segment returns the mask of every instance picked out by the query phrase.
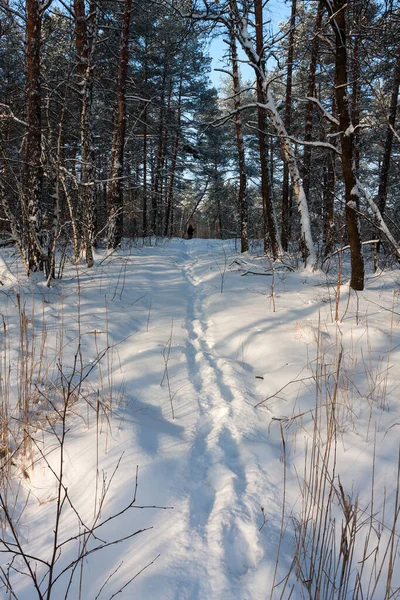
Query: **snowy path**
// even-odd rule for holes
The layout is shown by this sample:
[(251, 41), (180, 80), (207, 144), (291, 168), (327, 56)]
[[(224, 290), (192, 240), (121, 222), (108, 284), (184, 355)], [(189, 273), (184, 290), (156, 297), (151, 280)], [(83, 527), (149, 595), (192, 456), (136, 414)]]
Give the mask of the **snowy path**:
[[(257, 429), (253, 423), (257, 418), (253, 407), (255, 400), (228, 359), (222, 358), (215, 351), (208, 323), (206, 304), (210, 286), (201, 281), (201, 255), (193, 243), (179, 262), (184, 280), (185, 296), (187, 305), (185, 353), (189, 378), (193, 385), (198, 415), (190, 436), (188, 459), (181, 478), (189, 484), (183, 489), (184, 526), (177, 544), (177, 554), (169, 560), (169, 567), (174, 575), (176, 587), (179, 591), (177, 598), (221, 599), (226, 598), (258, 598), (257, 591), (253, 597), (251, 589), (260, 590), (255, 573), (264, 555), (263, 543), (259, 531), (262, 520), (261, 506), (270, 499), (279, 506), (279, 498), (275, 496), (274, 486), (270, 485), (267, 470), (268, 445), (263, 448), (265, 463), (260, 465), (259, 456), (252, 451), (249, 439), (257, 443)], [(266, 443), (266, 429), (258, 441)], [(181, 545), (185, 540), (188, 545), (183, 556)]]
[[(332, 319), (332, 297), (323, 275), (289, 273), (276, 276), (273, 304), (271, 298), (271, 278), (239, 275), (240, 260), (231, 242), (173, 240), (164, 246), (135, 248), (103, 260), (99, 256), (96, 268), (79, 273), (71, 266), (60, 283), (49, 289), (37, 286), (26, 292), (24, 302), (34, 301), (35, 331), (43, 328), (48, 356), (62, 343), (64, 365), (73, 364), (77, 343), (88, 366), (104, 347), (110, 348), (101, 365), (97, 365), (71, 417), (65, 451), (65, 478), (75, 509), (90, 524), (101, 473), (108, 478), (120, 460), (104, 509), (105, 518), (122, 511), (132, 500), (138, 468), (137, 506), (168, 507), (125, 511), (102, 532), (106, 539), (116, 539), (149, 527), (147, 531), (95, 554), (82, 566), (82, 582), (73, 583), (70, 598), (78, 598), (81, 584), (85, 600), (108, 600), (116, 593), (121, 600), (261, 600), (280, 598), (280, 588), (272, 592), (280, 538), (284, 473), (280, 419), (294, 414), (292, 427), (283, 429), (287, 445), (286, 515), (284, 527), (289, 532), (301, 506), (299, 490), (304, 444), (310, 437), (315, 400), (314, 361), (321, 350), (327, 370), (333, 363), (338, 334), (345, 351), (346, 377), (355, 384), (345, 391), (353, 404), (351, 420), (343, 412), (343, 456), (339, 457), (342, 479), (349, 489), (362, 489), (369, 477), (371, 446), (368, 436), (372, 411), (376, 411), (380, 443), (376, 469), (380, 490), (396, 479), (395, 464), (388, 471), (399, 415), (397, 407), (398, 370), (388, 367), (400, 364), (400, 326), (387, 319), (387, 312), (397, 299), (392, 278), (372, 280), (368, 295), (349, 303), (344, 289), (340, 309), (346, 320), (337, 328)], [(52, 549), (55, 501), (54, 478), (43, 463), (30, 470), (30, 482), (21, 481), (30, 496), (24, 533), (31, 554), (48, 559)], [(293, 561), (291, 532), (282, 541), (276, 583), (283, 580)], [(11, 332), (18, 334), (19, 316), (11, 293), (4, 308)], [(99, 398), (111, 407), (107, 417), (99, 420), (85, 405), (85, 394), (92, 403)], [(65, 538), (78, 534), (76, 516), (66, 509), (61, 530)], [(58, 569), (75, 559), (76, 544), (64, 545)], [(18, 580), (18, 600), (33, 600), (27, 577)], [(357, 368), (369, 353), (369, 380)], [(49, 434), (50, 461), (57, 468), (54, 438)], [(250, 255), (244, 258), (255, 269), (269, 267)], [(64, 598), (66, 588), (61, 578), (53, 600)], [(19, 335), (15, 336), (13, 360), (17, 360)], [(348, 427), (358, 410), (357, 431)], [(270, 399), (261, 410), (254, 406), (264, 398)], [(374, 385), (374, 371), (385, 385)], [(388, 308), (371, 312), (384, 302)], [(375, 353), (369, 352), (372, 335)], [(125, 584), (141, 571), (130, 585)], [(166, 376), (166, 356), (170, 389)], [(387, 353), (389, 339), (393, 349)], [(172, 419), (171, 397), (175, 414)], [(367, 431), (366, 439), (358, 432)]]

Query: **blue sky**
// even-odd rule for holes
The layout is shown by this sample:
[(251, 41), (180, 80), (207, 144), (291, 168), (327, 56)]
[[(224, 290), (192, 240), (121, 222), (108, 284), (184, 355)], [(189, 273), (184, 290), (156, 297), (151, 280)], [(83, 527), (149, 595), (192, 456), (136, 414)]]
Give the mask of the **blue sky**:
[[(227, 50), (227, 46), (223, 39), (227, 37), (222, 34), (211, 42), (210, 49), (210, 55), (212, 59), (212, 70), (210, 74), (210, 78), (213, 85), (218, 88), (221, 84), (221, 79), (227, 76), (213, 69), (228, 68), (224, 63), (223, 57)], [(290, 17), (290, 3), (283, 0), (270, 0), (266, 7), (265, 18), (265, 22), (271, 18), (271, 24), (274, 29), (277, 27), (278, 23), (284, 21)], [(252, 68), (243, 63), (241, 66), (243, 80), (252, 80), (254, 77), (254, 72)], [(239, 48), (239, 60), (245, 61), (245, 55)]]

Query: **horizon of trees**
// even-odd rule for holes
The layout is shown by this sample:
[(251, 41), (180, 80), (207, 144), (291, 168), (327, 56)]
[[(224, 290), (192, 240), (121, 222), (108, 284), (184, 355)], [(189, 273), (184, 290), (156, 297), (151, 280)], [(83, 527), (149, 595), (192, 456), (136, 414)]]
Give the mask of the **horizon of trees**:
[[(272, 32), (268, 22), (268, 2), (257, 0), (150, 0), (145, 5), (134, 0), (0, 0), (0, 198), (3, 240), (14, 242), (28, 273), (43, 269), (49, 285), (55, 273), (56, 249), (71, 243), (75, 260), (94, 266), (93, 248), (101, 242), (111, 249), (118, 248), (123, 237), (183, 236), (190, 222), (196, 223), (197, 235), (215, 237), (239, 237), (242, 251), (247, 251), (250, 237), (263, 239), (264, 251), (277, 260), (287, 253), (302, 255), (303, 263), (317, 269), (338, 245), (350, 245), (352, 289), (361, 290), (364, 285), (363, 243), (377, 238), (399, 259), (400, 134), (398, 128), (400, 69), (400, 7), (390, 0), (290, 0), (290, 19)], [(223, 91), (219, 94), (209, 81), (210, 59), (206, 53), (210, 38), (221, 35), (226, 43)], [(252, 80), (243, 82), (240, 71), (241, 51), (255, 74)]]

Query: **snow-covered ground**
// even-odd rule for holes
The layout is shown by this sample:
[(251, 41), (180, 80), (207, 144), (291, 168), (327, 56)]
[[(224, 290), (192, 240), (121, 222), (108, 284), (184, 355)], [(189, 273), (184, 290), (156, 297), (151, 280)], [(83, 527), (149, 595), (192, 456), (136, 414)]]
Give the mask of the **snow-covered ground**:
[[(24, 427), (30, 436), (26, 451), (16, 453), (11, 470), (16, 501), (9, 490), (10, 509), (26, 559), (6, 553), (1, 555), (3, 585), (8, 576), (16, 596), (0, 587), (0, 597), (27, 600), (41, 597), (26, 572), (30, 563), (44, 599), (48, 582), (48, 565), (55, 554), (53, 600), (63, 600), (73, 571), (68, 598), (86, 600), (108, 600), (116, 595), (122, 600), (252, 600), (307, 597), (307, 576), (297, 583), (293, 566), (284, 591), (283, 586), (294, 559), (294, 533), (303, 519), (311, 451), (317, 445), (322, 456), (335, 418), (334, 449), (326, 460), (327, 476), (353, 507), (358, 494), (358, 526), (369, 520), (376, 539), (388, 537), (388, 545), (376, 552), (381, 558), (386, 547), (397, 553), (398, 531), (390, 538), (396, 504), (400, 417), (399, 394), (400, 335), (399, 270), (368, 277), (365, 292), (351, 293), (347, 284), (340, 286), (340, 305), (336, 306), (336, 274), (292, 272), (279, 265), (272, 271), (268, 260), (255, 254), (236, 254), (233, 241), (178, 239), (157, 246), (127, 249), (119, 254), (98, 254), (95, 268), (88, 270), (67, 265), (63, 277), (49, 289), (39, 281), (27, 281), (15, 262), (10, 268), (21, 284), (5, 281), (0, 299), (4, 326), (2, 342), (2, 387), (10, 371), (9, 404), (23, 397), (28, 404), (29, 425), (16, 423), (17, 411), (7, 416), (8, 430), (18, 432), (8, 443), (12, 450), (19, 444)], [(60, 448), (62, 397), (68, 397), (61, 497), (62, 507), (57, 501)], [(28, 391), (23, 389), (21, 359), (31, 377)], [(3, 513), (3, 540), (15, 541)], [(381, 599), (388, 580), (383, 574), (374, 597)], [(56, 550), (53, 543), (57, 509), (61, 515)], [(400, 572), (389, 581), (393, 591), (400, 583)], [(25, 343), (21, 350), (21, 313)], [(108, 486), (103, 504), (101, 490)], [(374, 568), (365, 566), (367, 578)]]

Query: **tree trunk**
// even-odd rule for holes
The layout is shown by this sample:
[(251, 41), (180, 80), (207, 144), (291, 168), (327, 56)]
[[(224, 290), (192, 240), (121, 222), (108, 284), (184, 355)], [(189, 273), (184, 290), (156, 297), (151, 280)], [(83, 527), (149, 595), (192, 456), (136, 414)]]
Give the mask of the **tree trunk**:
[(182, 101), (183, 82), (184, 68), (186, 52), (184, 52), (182, 58), (182, 68), (180, 73), (179, 86), (177, 105), (177, 116), (176, 131), (170, 170), (170, 178), (168, 191), (166, 212), (165, 219), (164, 236), (169, 236), (172, 220), (172, 209), (174, 194), (174, 187), (178, 154), (181, 135), (181, 123)]
[(164, 142), (165, 112), (165, 103), (166, 89), (168, 70), (168, 54), (165, 46), (164, 53), (164, 62), (161, 88), (160, 107), (158, 141), (158, 146), (156, 162), (154, 174), (154, 181), (152, 197), (152, 207), (151, 232), (153, 235), (157, 235), (159, 231), (158, 224), (159, 210), (162, 181), (162, 169), (165, 155)]
[[(311, 54), (309, 70), (307, 96), (311, 98), (315, 96), (316, 71), (319, 51), (319, 31), (321, 30), (322, 18), (324, 11), (322, 1), (320, 0), (317, 11), (314, 34), (311, 49)], [(307, 197), (309, 196), (310, 184), (311, 166), (312, 146), (306, 144), (304, 148), (303, 159), (303, 184), (305, 193)], [(314, 103), (309, 99), (306, 106), (305, 125), (305, 131), (304, 140), (311, 143), (312, 139), (313, 124), (312, 120), (314, 108)]]
[(44, 253), (42, 247), (42, 197), (43, 179), (41, 94), (40, 73), (41, 33), (42, 19), (39, 0), (26, 0), (27, 18), (27, 113), (28, 131), (26, 141), (25, 164), (25, 207), (27, 223), (26, 237), (28, 260), (28, 272), (42, 270), (44, 266)]
[[(85, 14), (85, 0), (74, 0), (75, 22), (75, 41), (77, 56), (77, 71), (79, 79), (80, 109), (81, 166), (80, 171), (80, 197), (78, 219), (81, 224), (80, 239), (81, 246), (80, 250), (85, 256), (88, 267), (92, 267), (94, 263), (93, 256), (93, 250), (95, 235), (95, 212), (94, 187), (95, 171), (92, 134), (92, 116), (93, 62), (94, 42), (97, 26), (97, 15), (98, 9), (96, 0), (90, 0), (88, 18)], [(76, 256), (76, 261), (80, 256)]]
[[(239, 189), (238, 198), (240, 218), (241, 248), (242, 253), (248, 251), (248, 208), (246, 192), (247, 192), (247, 183), (244, 144), (240, 111), (240, 84), (236, 43), (236, 39), (234, 33), (232, 26), (230, 29), (230, 47), (232, 66), (235, 116), (235, 122), (237, 149), (238, 153), (239, 173)], [(266, 165), (268, 180), (268, 159)]]
[(330, 17), (330, 22), (335, 40), (335, 94), (341, 133), (341, 147), (342, 153), (341, 157), (345, 189), (345, 208), (347, 231), (349, 240), (351, 259), (351, 274), (350, 287), (355, 290), (364, 290), (364, 265), (358, 216), (359, 206), (359, 191), (357, 185), (354, 162), (354, 129), (351, 121), (348, 95), (348, 83), (346, 13), (345, 13), (347, 5), (346, 0), (324, 0), (327, 9)]
[[(263, 206), (264, 234), (264, 252), (267, 252), (269, 246), (272, 252), (273, 258), (276, 259), (282, 251), (281, 243), (278, 231), (274, 205), (272, 200), (271, 185), (269, 180), (268, 159), (268, 146), (266, 136), (266, 112), (262, 105), (265, 104), (265, 89), (261, 71), (256, 70), (257, 81), (258, 123), (259, 151), (260, 156), (261, 178), (261, 190)], [(256, 53), (261, 67), (263, 60), (263, 27), (262, 0), (254, 0), (256, 40)], [(231, 2), (231, 12), (237, 11), (236, 2)], [(240, 38), (238, 42), (243, 42)]]
[[(296, 20), (296, 0), (292, 0), (290, 26), (288, 42), (287, 76), (285, 102), (284, 123), (287, 132), (290, 133), (291, 128), (292, 106), (292, 82), (293, 70), (294, 48), (294, 40)], [(289, 222), (289, 171), (287, 162), (285, 160), (284, 164), (282, 194), (282, 231), (281, 235), (282, 241), (282, 246), (285, 251), (288, 251), (289, 231), (290, 227)]]
[[(148, 124), (148, 103), (146, 102), (143, 113), (143, 188), (142, 221), (142, 232), (143, 238), (148, 237), (147, 205), (147, 146)], [(148, 75), (147, 64), (147, 38), (145, 44), (145, 59), (144, 70), (144, 83), (147, 88)]]
[(112, 140), (110, 167), (110, 181), (107, 198), (108, 212), (108, 248), (115, 249), (120, 245), (123, 233), (123, 188), (122, 184), (124, 157), (124, 150), (126, 126), (126, 87), (129, 58), (129, 35), (132, 6), (132, 0), (125, 0), (125, 4), (120, 46), (119, 61), (119, 69), (117, 86), (116, 115)]
[(400, 46), (397, 47), (397, 58), (395, 68), (392, 92), (388, 118), (388, 124), (386, 132), (386, 137), (384, 149), (384, 153), (380, 173), (377, 203), (383, 217), (386, 207), (388, 188), (388, 178), (391, 156), (393, 140), (393, 132), (396, 121), (400, 82)]

